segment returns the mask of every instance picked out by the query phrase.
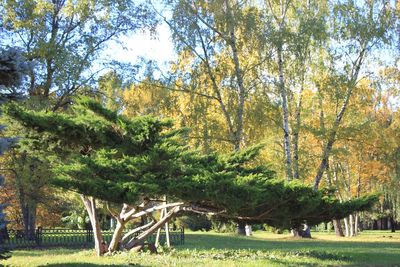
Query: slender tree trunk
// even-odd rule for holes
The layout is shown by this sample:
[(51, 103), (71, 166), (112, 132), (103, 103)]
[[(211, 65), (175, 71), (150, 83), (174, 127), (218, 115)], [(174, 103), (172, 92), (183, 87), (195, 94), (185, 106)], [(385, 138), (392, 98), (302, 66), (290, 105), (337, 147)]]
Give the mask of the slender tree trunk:
[(36, 220), (36, 216), (37, 204), (36, 202), (32, 200), (25, 201), (25, 203), (22, 203), (22, 211), (24, 226), (24, 232), (26, 237), (30, 240), (34, 239), (35, 238)]
[(293, 178), (295, 179), (299, 179), (299, 135), (301, 123), (301, 114), (302, 98), (302, 94), (304, 86), (304, 74), (303, 72), (302, 77), (301, 86), (299, 94), (299, 98), (298, 102), (296, 106), (296, 124), (293, 130)]
[[(227, 20), (229, 31), (229, 36), (227, 36), (227, 40), (228, 44), (231, 48), (233, 61), (234, 65), (235, 75), (238, 87), (238, 105), (236, 111), (236, 122), (234, 136), (234, 150), (238, 152), (241, 148), (241, 146), (243, 131), (243, 124), (244, 106), (246, 95), (246, 89), (244, 83), (243, 77), (243, 73), (240, 62), (239, 58), (239, 54), (236, 42), (235, 20), (229, 1), (225, 0)], [(239, 222), (237, 229), (237, 233), (240, 235), (246, 235), (245, 224)]]
[(359, 225), (359, 215), (357, 211), (355, 214), (354, 229), (354, 235), (356, 236), (358, 235)]
[(81, 195), (81, 198), (88, 213), (90, 221), (92, 226), (94, 238), (95, 246), (95, 248), (97, 256), (102, 256), (106, 251), (106, 247), (104, 242), (102, 233), (100, 228), (100, 224), (98, 218), (96, 210), (96, 202), (94, 198), (92, 197), (88, 197)]
[(395, 233), (394, 232), (396, 231), (396, 222), (393, 218), (393, 216), (390, 217), (391, 225), (391, 232)]
[(115, 229), (113, 233), (112, 239), (108, 247), (108, 252), (110, 253), (115, 251), (118, 250), (120, 243), (121, 237), (122, 239), (123, 232), (125, 228), (125, 223), (120, 220), (117, 220), (117, 223)]
[[(155, 246), (158, 247), (160, 242), (161, 229), (160, 227), (157, 231), (155, 243)], [(160, 213), (160, 218), (161, 220), (164, 216), (164, 209), (162, 209)]]
[(243, 74), (240, 63), (236, 41), (235, 23), (235, 19), (233, 14), (231, 8), (229, 1), (225, 0), (227, 20), (229, 31), (229, 35), (227, 38), (228, 44), (231, 48), (233, 61), (234, 65), (235, 74), (238, 87), (238, 104), (236, 112), (236, 120), (235, 141), (235, 150), (238, 151), (240, 150), (240, 144), (242, 140), (243, 124), (244, 105), (246, 94), (246, 90), (243, 79)]
[(321, 162), (318, 168), (317, 173), (314, 179), (314, 189), (318, 189), (319, 184), (324, 173), (326, 169), (328, 160), (334, 143), (335, 143), (336, 139), (337, 132), (351, 98), (353, 91), (356, 86), (357, 81), (359, 73), (363, 61), (365, 50), (365, 46), (360, 52), (359, 56), (355, 64), (354, 70), (350, 79), (345, 97), (341, 108), (335, 119), (334, 123), (329, 135), (328, 134), (328, 139), (324, 148), (322, 156)]
[[(155, 223), (155, 221), (154, 220), (144, 225), (131, 230), (123, 236), (120, 242), (122, 243), (120, 244), (125, 244), (128, 239), (134, 234), (146, 229), (154, 225)], [(159, 231), (162, 228), (158, 228)], [(157, 243), (157, 239), (156, 237), (156, 241)]]
[(349, 236), (352, 237), (354, 236), (354, 217), (351, 213), (349, 216)]
[[(33, 180), (34, 174), (35, 166), (32, 162), (28, 160), (28, 156), (25, 152), (21, 154), (20, 162), (18, 165), (18, 169), (23, 170), (29, 165), (29, 177), (23, 177), (21, 173), (21, 175), (16, 175), (15, 185), (18, 193), (18, 197), (19, 203), (21, 210), (23, 222), (24, 232), (25, 237), (31, 240), (35, 238), (36, 219), (37, 205), (37, 200), (33, 197), (36, 195), (32, 191), (31, 184)], [(29, 181), (28, 183), (24, 180), (26, 179)]]
[(289, 111), (287, 95), (284, 78), (283, 68), (283, 64), (282, 47), (280, 43), (277, 48), (278, 65), (279, 75), (279, 90), (282, 102), (282, 106), (283, 116), (282, 121), (283, 125), (282, 125), (284, 133), (284, 148), (285, 154), (286, 170), (287, 180), (293, 180), (292, 166), (291, 143), (290, 138), (289, 115)]
[(36, 217), (37, 205), (36, 201), (29, 196), (25, 191), (24, 185), (20, 184), (22, 183), (17, 182), (17, 187), (19, 198), (20, 205), (22, 213), (24, 230), (25, 237), (29, 239), (29, 240), (34, 239), (35, 235), (36, 221)]
[(345, 231), (345, 236), (348, 237), (349, 237), (349, 231), (348, 218), (344, 218), (343, 221), (344, 219)]

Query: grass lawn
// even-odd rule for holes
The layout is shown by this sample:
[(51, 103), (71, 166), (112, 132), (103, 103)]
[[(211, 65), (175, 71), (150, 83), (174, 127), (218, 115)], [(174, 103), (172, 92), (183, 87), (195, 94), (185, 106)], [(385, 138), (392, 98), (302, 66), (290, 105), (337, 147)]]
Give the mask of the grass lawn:
[(99, 258), (95, 256), (92, 250), (68, 249), (24, 250), (13, 251), (12, 258), (0, 263), (9, 266), (133, 266), (262, 266), (340, 266), (344, 265), (361, 266), (400, 266), (400, 233), (394, 233), (379, 231), (361, 233), (357, 238), (337, 238), (331, 233), (313, 233), (313, 239), (309, 240), (294, 239), (289, 234), (279, 235), (259, 231), (254, 233), (252, 238), (240, 237), (229, 234), (220, 234), (208, 232), (192, 232), (186, 233), (185, 245), (161, 252), (157, 255), (152, 255), (145, 253), (136, 254), (132, 253), (121, 253), (117, 255)]

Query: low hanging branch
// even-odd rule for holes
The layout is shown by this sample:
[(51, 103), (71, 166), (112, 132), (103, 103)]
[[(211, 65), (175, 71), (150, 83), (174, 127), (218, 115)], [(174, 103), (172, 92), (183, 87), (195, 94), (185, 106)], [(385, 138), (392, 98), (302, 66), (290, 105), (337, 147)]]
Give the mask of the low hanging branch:
[(170, 221), (176, 214), (176, 213), (180, 211), (180, 206), (176, 206), (168, 212), (165, 217), (164, 217), (155, 224), (148, 230), (139, 235), (137, 238), (132, 240), (125, 245), (126, 250), (127, 249), (131, 249), (136, 246), (144, 242), (145, 239), (156, 231), (166, 223)]
[(158, 210), (179, 206), (183, 205), (185, 203), (181, 202), (175, 202), (177, 203), (172, 203), (155, 206), (142, 211), (136, 213), (132, 212), (129, 212), (124, 215), (124, 219), (126, 220), (130, 219), (129, 220), (141, 217), (148, 214)]
[[(155, 220), (151, 220), (150, 222), (144, 225), (131, 230), (122, 237), (121, 242), (121, 243), (125, 243), (130, 236), (134, 235), (134, 234), (150, 227), (156, 223), (156, 221)], [(134, 239), (133, 237), (128, 243), (133, 241)]]

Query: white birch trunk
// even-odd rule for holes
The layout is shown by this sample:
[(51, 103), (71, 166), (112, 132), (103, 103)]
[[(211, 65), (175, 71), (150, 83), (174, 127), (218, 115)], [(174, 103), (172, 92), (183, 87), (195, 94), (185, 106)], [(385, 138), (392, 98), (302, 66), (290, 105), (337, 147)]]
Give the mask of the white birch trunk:
[(354, 218), (352, 214), (350, 214), (349, 217), (349, 236), (352, 237), (354, 236), (354, 221), (353, 217)]
[(356, 87), (360, 69), (364, 58), (365, 48), (364, 46), (360, 52), (360, 53), (358, 58), (355, 63), (352, 75), (349, 80), (349, 84), (347, 90), (342, 106), (339, 112), (336, 116), (335, 120), (328, 136), (328, 139), (323, 150), (321, 161), (317, 171), (317, 173), (314, 179), (314, 189), (317, 190), (319, 186), (319, 184), (326, 169), (328, 160), (333, 146), (336, 140), (336, 135), (348, 105), (354, 89)]
[(348, 218), (344, 218), (343, 221), (344, 219), (345, 231), (345, 236), (348, 237), (349, 237), (349, 231)]
[(359, 217), (358, 211), (355, 215), (355, 219), (354, 226), (355, 224), (354, 229), (354, 235), (356, 236), (358, 235)]
[(286, 174), (288, 180), (292, 180), (293, 176), (292, 169), (292, 162), (290, 134), (289, 119), (289, 111), (287, 95), (284, 78), (283, 67), (282, 48), (280, 44), (277, 49), (278, 64), (279, 76), (279, 90), (282, 102), (282, 108), (283, 114), (282, 121), (282, 125), (284, 133), (284, 147), (286, 167)]

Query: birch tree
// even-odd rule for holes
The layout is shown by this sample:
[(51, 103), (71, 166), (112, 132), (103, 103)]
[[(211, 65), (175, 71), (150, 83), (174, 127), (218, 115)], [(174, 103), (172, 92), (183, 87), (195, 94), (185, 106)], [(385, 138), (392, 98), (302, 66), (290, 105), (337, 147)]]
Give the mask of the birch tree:
[[(364, 77), (362, 69), (368, 56), (376, 46), (390, 42), (391, 26), (393, 25), (394, 13), (393, 7), (388, 3), (384, 1), (369, 1), (359, 4), (350, 1), (343, 3), (339, 3), (334, 6), (331, 21), (332, 40), (333, 62), (336, 73), (341, 76), (344, 89), (342, 102), (329, 131), (325, 141), (320, 163), (314, 179), (314, 189), (318, 188), (327, 166), (330, 155), (347, 108), (354, 91), (357, 87), (360, 80)], [(337, 60), (341, 60), (340, 64)]]

